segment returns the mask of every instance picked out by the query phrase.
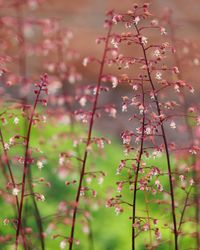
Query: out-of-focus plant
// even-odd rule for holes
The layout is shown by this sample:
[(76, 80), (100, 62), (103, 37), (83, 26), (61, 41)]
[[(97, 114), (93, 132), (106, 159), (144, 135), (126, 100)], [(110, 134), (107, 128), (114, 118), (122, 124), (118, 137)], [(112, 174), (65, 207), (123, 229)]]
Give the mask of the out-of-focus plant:
[[(187, 39), (181, 39), (176, 36), (179, 26), (175, 23), (173, 15), (173, 11), (170, 9), (166, 9), (162, 19), (163, 24), (169, 29), (169, 37), (170, 37), (174, 52), (173, 54), (175, 63), (179, 69), (179, 73), (176, 75), (178, 80), (184, 79), (184, 68), (196, 68), (200, 66), (200, 55), (198, 45), (194, 42)], [(186, 192), (186, 196), (183, 208), (182, 216), (179, 227), (179, 231), (184, 221), (184, 215), (189, 206), (193, 202), (189, 200), (191, 195), (193, 196), (195, 206), (194, 225), (196, 228), (196, 232), (189, 234), (196, 239), (196, 248), (199, 249), (200, 247), (200, 230), (199, 226), (200, 222), (200, 214), (199, 191), (199, 185), (200, 181), (198, 165), (198, 155), (194, 154), (191, 155), (187, 155), (187, 157), (184, 157), (184, 162), (181, 163), (179, 167), (182, 172), (185, 168), (185, 175), (180, 175), (180, 179), (182, 180), (183, 184), (183, 189), (185, 189), (188, 171), (192, 172), (194, 183), (194, 192)], [(187, 91), (184, 90), (181, 94), (180, 99), (183, 109), (185, 116), (185, 126), (184, 131), (186, 132), (189, 142), (193, 145), (199, 146), (199, 136), (198, 131), (199, 117), (196, 118), (196, 122), (191, 120), (191, 115), (195, 114), (198, 115), (199, 111), (198, 104), (194, 102), (190, 104)], [(184, 169), (184, 163), (188, 162)]]
[[(37, 114), (36, 113), (36, 108), (38, 104), (39, 103), (43, 103), (41, 104), (46, 105), (47, 100), (45, 98), (41, 98), (40, 94), (44, 93), (46, 94), (48, 93), (47, 86), (48, 82), (46, 74), (45, 76), (41, 78), (41, 82), (40, 83), (36, 83), (36, 88), (35, 92), (36, 96), (35, 102), (33, 108), (28, 113), (28, 118), (27, 116), (28, 122), (28, 129), (26, 137), (24, 138), (26, 147), (24, 159), (23, 157), (22, 161), (24, 162), (23, 171), (23, 175), (21, 183), (21, 194), (19, 209), (19, 212), (17, 220), (16, 241), (16, 249), (18, 249), (19, 240), (19, 236), (22, 223), (22, 213), (24, 200), (25, 196), (31, 195), (35, 196), (37, 200), (41, 200), (42, 201), (46, 198), (41, 194), (35, 193), (27, 194), (26, 191), (26, 177), (29, 170), (29, 165), (32, 163), (33, 159), (31, 153), (30, 144), (31, 134), (31, 130), (33, 125), (36, 121), (40, 120)], [(15, 190), (17, 194), (20, 190)]]
[[(7, 1), (1, 4), (1, 8), (6, 12), (1, 18), (1, 34), (4, 34), (4, 45), (1, 52), (1, 58), (4, 58), (2, 66), (3, 66), (2, 71), (1, 78), (2, 90), (6, 87), (10, 88), (9, 94), (11, 96), (9, 101), (13, 102), (12, 90), (15, 92), (15, 98), (14, 102), (20, 101), (18, 102), (25, 106), (24, 107), (28, 106), (28, 97), (32, 91), (31, 92), (32, 85), (30, 76), (28, 79), (28, 67), (27, 63), (28, 53), (28, 43), (27, 41), (30, 35), (32, 30), (32, 26), (38, 23), (34, 20), (24, 17), (24, 10), (28, 9), (31, 11), (35, 10), (44, 1), (13, 1)], [(43, 230), (39, 211), (35, 200), (35, 196), (32, 196), (33, 208), (35, 216), (36, 224), (38, 225), (39, 237), (41, 244), (41, 248), (44, 249)], [(30, 192), (32, 192), (31, 168), (28, 172), (29, 175), (27, 179)], [(25, 134), (28, 124), (26, 119), (24, 119), (24, 132)], [(27, 243), (24, 239), (24, 247), (29, 247), (25, 245)], [(21, 210), (18, 203), (18, 210)], [(24, 235), (23, 228), (22, 229), (22, 235)], [(16, 117), (16, 121), (20, 118)], [(35, 76), (35, 80), (36, 78), (39, 76)], [(25, 209), (25, 213), (28, 211)], [(12, 179), (13, 185), (14, 183)]]
[[(105, 142), (106, 143), (110, 144), (110, 142), (107, 138), (101, 137), (96, 137), (93, 132), (95, 119), (101, 117), (102, 110), (108, 113), (113, 116), (115, 116), (116, 112), (115, 108), (110, 104), (104, 104), (99, 107), (99, 98), (101, 93), (105, 91), (109, 91), (109, 87), (103, 86), (103, 82), (109, 80), (111, 81), (116, 79), (104, 73), (104, 68), (108, 58), (108, 54), (110, 51), (109, 44), (112, 27), (112, 12), (107, 13), (107, 18), (105, 22), (105, 26), (108, 30), (106, 36), (98, 39), (99, 43), (101, 41), (105, 43), (102, 58), (98, 59), (92, 56), (90, 57), (84, 58), (83, 63), (84, 66), (93, 61), (98, 62), (100, 66), (96, 85), (85, 85), (77, 92), (76, 97), (82, 107), (86, 107), (86, 111), (82, 108), (74, 111), (75, 120), (83, 123), (88, 124), (87, 133), (86, 137), (78, 140), (74, 140), (74, 144), (77, 148), (77, 145), (82, 144), (84, 145), (83, 148), (79, 154), (79, 157), (63, 153), (61, 155), (60, 161), (64, 161), (70, 158), (74, 157), (79, 161), (80, 169), (80, 177), (78, 181), (74, 180), (66, 182), (67, 186), (74, 183), (78, 182), (78, 187), (76, 192), (76, 196), (72, 206), (72, 220), (71, 225), (70, 236), (56, 235), (64, 238), (60, 245), (65, 245), (69, 242), (69, 249), (71, 250), (74, 244), (72, 243), (79, 244), (79, 240), (74, 238), (75, 229), (77, 222), (77, 214), (81, 212), (80, 197), (83, 196), (87, 202), (91, 192), (94, 197), (96, 196), (96, 191), (88, 186), (89, 179), (98, 177), (99, 180), (103, 179), (104, 173), (100, 170), (90, 170), (88, 159), (94, 152), (95, 144), (101, 151), (104, 147)], [(81, 211), (87, 217), (87, 212)], [(91, 108), (89, 108), (88, 104), (91, 104)]]
[[(24, 201), (26, 197), (33, 196), (39, 201), (39, 200), (43, 201), (45, 199), (44, 195), (34, 191), (33, 184), (37, 184), (37, 181), (32, 179), (27, 182), (27, 178), (32, 178), (29, 174), (30, 169), (35, 160), (34, 159), (33, 152), (39, 149), (30, 146), (32, 127), (37, 124), (43, 121), (43, 115), (36, 112), (36, 108), (39, 103), (46, 106), (46, 98), (43, 96), (47, 94), (47, 77), (45, 74), (41, 79), (41, 81), (35, 84), (35, 91), (36, 98), (33, 106), (26, 104), (17, 104), (12, 107), (20, 111), (15, 111), (11, 109), (5, 111), (2, 115), (1, 119), (7, 123), (7, 119), (14, 122), (18, 126), (20, 120), (18, 117), (22, 117), (27, 120), (28, 126), (27, 130), (25, 133), (25, 135), (18, 133), (12, 136), (9, 140), (10, 141), (6, 143), (3, 135), (2, 128), (0, 133), (1, 137), (1, 141), (3, 149), (2, 158), (3, 163), (8, 170), (9, 175), (7, 177), (5, 169), (5, 176), (7, 181), (6, 186), (9, 192), (15, 198), (16, 202), (16, 218), (5, 219), (5, 224), (11, 222), (16, 231), (15, 249), (17, 249), (20, 241), (20, 236), (22, 236), (24, 249), (27, 249), (29, 246), (29, 242), (26, 235), (32, 233), (32, 228), (24, 227), (23, 223), (24, 219), (23, 215)], [(22, 155), (16, 155), (12, 158), (9, 154), (9, 150), (15, 148), (19, 152), (21, 151), (20, 146), (25, 147), (25, 153), (22, 149)], [(22, 173), (15, 176), (16, 172), (12, 165), (14, 162), (22, 165)], [(39, 230), (39, 237), (43, 243), (43, 237), (41, 227)], [(37, 214), (36, 218), (40, 226), (42, 227), (40, 218)], [(18, 112), (18, 116), (14, 116), (16, 112)], [(42, 243), (41, 248), (45, 247)], [(22, 195), (19, 197), (20, 193)]]

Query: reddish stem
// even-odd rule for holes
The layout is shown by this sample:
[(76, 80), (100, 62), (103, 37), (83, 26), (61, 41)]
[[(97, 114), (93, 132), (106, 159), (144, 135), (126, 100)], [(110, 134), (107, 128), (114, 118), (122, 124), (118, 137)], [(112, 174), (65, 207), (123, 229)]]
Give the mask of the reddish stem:
[[(5, 157), (6, 164), (8, 169), (11, 181), (14, 188), (16, 187), (15, 179), (14, 178), (10, 164), (10, 163), (7, 151), (6, 150), (4, 145), (4, 143), (5, 145), (4, 140), (1, 128), (0, 129), (0, 137), (4, 153)], [(24, 230), (21, 230), (23, 241), (23, 246), (25, 250), (26, 248), (26, 240), (25, 235), (23, 231)], [(19, 201), (18, 196), (15, 196), (15, 199), (17, 207), (17, 213), (19, 213)], [(9, 181), (9, 177), (5, 174), (5, 178)]]
[(28, 173), (28, 165), (29, 151), (29, 147), (31, 132), (35, 111), (39, 98), (43, 85), (44, 82), (42, 81), (39, 87), (32, 112), (31, 115), (28, 127), (28, 130), (26, 140), (25, 155), (23, 171), (22, 184), (21, 196), (19, 209), (19, 213), (17, 223), (16, 237), (15, 248), (16, 250), (18, 249), (19, 239), (19, 234), (22, 222), (22, 213), (25, 191), (26, 177)]
[[(136, 202), (137, 188), (138, 178), (140, 166), (142, 156), (143, 152), (144, 141), (145, 123), (145, 110), (143, 111), (142, 124), (142, 129), (141, 142), (140, 147), (139, 154), (137, 158), (137, 165), (134, 182), (133, 202), (132, 217), (132, 250), (135, 250), (136, 248), (135, 237), (136, 239), (135, 231), (135, 227), (136, 209)], [(142, 91), (142, 104), (144, 108), (145, 106), (145, 99), (143, 85), (143, 81), (141, 85)]]
[[(0, 130), (0, 138), (1, 140), (4, 153), (5, 159), (9, 173), (12, 184), (15, 189), (16, 186), (14, 178), (10, 164), (7, 152), (4, 145), (5, 145), (4, 139), (3, 136), (1, 128)], [(18, 211), (19, 209), (18, 197), (16, 195), (16, 200)]]
[(29, 167), (28, 177), (28, 181), (30, 192), (30, 193), (34, 195), (31, 195), (34, 208), (35, 209), (34, 213), (35, 211), (35, 217), (37, 225), (39, 232), (39, 236), (41, 247), (42, 250), (46, 249), (45, 248), (45, 245), (43, 231), (44, 233), (43, 226), (41, 216), (38, 208), (34, 194), (34, 192), (32, 184), (32, 175), (31, 170)]
[[(26, 87), (27, 81), (27, 74), (26, 55), (26, 43), (24, 35), (23, 26), (24, 28), (24, 19), (22, 7), (23, 7), (21, 1), (18, 1), (15, 6), (17, 22), (17, 32), (19, 43), (19, 51), (20, 51), (18, 60), (19, 62), (19, 75), (20, 75), (22, 79), (21, 80), (23, 87)], [(35, 217), (37, 224), (39, 232), (41, 245), (41, 249), (43, 250), (45, 249), (43, 237), (43, 230), (41, 221), (41, 217), (36, 203), (35, 198), (36, 197), (32, 196), (33, 204), (35, 211)], [(27, 97), (24, 97), (22, 98), (25, 105), (27, 104)], [(28, 178), (29, 185), (30, 189), (32, 185), (31, 181), (31, 178)], [(31, 177), (31, 168), (28, 173)], [(24, 126), (26, 130), (26, 122), (24, 122)]]
[[(199, 229), (200, 221), (200, 215), (199, 196), (199, 184), (198, 173), (195, 168), (195, 167), (197, 160), (195, 156), (192, 156), (193, 176), (193, 177), (195, 184), (194, 188), (195, 190), (194, 197), (195, 209), (196, 229), (196, 245), (197, 249), (200, 249), (200, 233)], [(187, 114), (187, 104), (186, 95), (184, 94), (182, 95), (183, 99), (183, 107), (185, 115), (185, 121), (189, 138), (187, 139), (194, 141), (194, 137), (192, 129), (188, 118), (189, 118)], [(169, 16), (169, 25), (171, 33), (171, 39), (172, 43), (175, 48), (176, 52), (177, 50), (177, 48), (174, 27), (173, 25), (171, 16)], [(174, 59), (177, 66), (180, 72), (179, 74), (179, 78), (182, 79), (182, 70), (181, 63), (179, 57), (177, 53), (174, 53)]]
[(191, 186), (188, 192), (187, 191), (186, 197), (183, 208), (182, 210), (180, 219), (178, 227), (178, 231), (182, 230), (181, 229), (182, 223), (183, 225), (183, 219), (186, 211), (187, 205), (188, 207), (188, 202), (189, 198), (192, 188)]
[(69, 246), (69, 250), (72, 250), (74, 238), (74, 233), (75, 229), (77, 212), (80, 196), (81, 189), (84, 175), (85, 173), (86, 164), (88, 156), (88, 147), (90, 143), (91, 139), (92, 132), (94, 123), (94, 119), (96, 111), (99, 94), (101, 83), (102, 76), (105, 63), (106, 56), (107, 52), (110, 35), (112, 29), (112, 25), (110, 25), (108, 31), (105, 43), (103, 56), (102, 59), (99, 74), (97, 85), (96, 93), (95, 98), (93, 105), (91, 116), (88, 133), (87, 138), (87, 140), (84, 155), (82, 167), (80, 177), (79, 184), (76, 196), (76, 200), (75, 207), (73, 213), (72, 222), (70, 239)]
[[(27, 73), (26, 58), (26, 46), (24, 34), (23, 30), (24, 22), (23, 14), (21, 5), (20, 1), (19, 1), (16, 6), (17, 20), (18, 35), (19, 43), (20, 54), (19, 57), (19, 71), (20, 75), (22, 78), (22, 83), (24, 87), (26, 87), (27, 81), (27, 76), (26, 71)], [(41, 245), (42, 250), (44, 250), (45, 249), (43, 237), (43, 230), (41, 221), (41, 217), (38, 209), (36, 201), (34, 196), (32, 196), (33, 204), (35, 211), (35, 216), (39, 232)], [(31, 179), (30, 177), (28, 178), (29, 186), (31, 189), (32, 187)], [(26, 105), (27, 102), (27, 98), (25, 97), (24, 96), (23, 100)], [(28, 173), (31, 177), (31, 168)], [(25, 123), (25, 128), (26, 126), (26, 121)]]
[[(147, 73), (154, 96), (155, 101), (158, 115), (160, 119), (160, 125), (162, 133), (165, 150), (167, 162), (168, 171), (169, 179), (171, 203), (171, 207), (173, 220), (174, 234), (174, 242), (175, 250), (178, 250), (178, 235), (176, 217), (175, 208), (175, 204), (174, 191), (173, 184), (171, 167), (170, 156), (168, 146), (167, 138), (165, 132), (164, 126), (161, 117), (161, 110), (159, 105), (159, 101), (157, 96), (155, 93), (156, 90), (153, 82), (149, 68), (149, 66), (146, 51), (143, 44), (141, 43), (140, 43), (143, 53), (147, 69)], [(135, 26), (138, 36), (140, 36), (140, 33), (138, 28), (136, 24)]]
[(146, 208), (147, 218), (149, 226), (149, 233), (150, 243), (149, 250), (154, 250), (154, 247), (152, 243), (153, 242), (152, 238), (152, 234), (151, 230), (152, 232), (151, 223), (151, 219), (149, 211), (149, 200), (148, 200), (146, 191), (144, 191), (145, 201)]

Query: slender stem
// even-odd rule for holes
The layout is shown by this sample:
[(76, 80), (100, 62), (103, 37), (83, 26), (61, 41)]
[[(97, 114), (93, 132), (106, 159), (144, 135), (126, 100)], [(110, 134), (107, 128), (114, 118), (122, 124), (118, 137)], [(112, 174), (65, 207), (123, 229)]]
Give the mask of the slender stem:
[[(136, 210), (136, 202), (137, 188), (138, 178), (141, 161), (142, 156), (143, 152), (144, 141), (145, 123), (145, 110), (143, 111), (142, 124), (142, 129), (141, 142), (140, 147), (139, 154), (137, 158), (137, 165), (134, 182), (133, 202), (132, 215), (132, 250), (135, 250), (136, 248), (135, 238), (136, 238), (135, 232), (135, 228)], [(143, 81), (141, 85), (143, 95), (142, 96), (142, 102), (144, 108), (145, 106), (145, 98), (144, 96)]]
[[(65, 106), (67, 111), (68, 109), (70, 116), (70, 129), (72, 134), (74, 134), (74, 119), (72, 106), (67, 102), (65, 102)], [(92, 250), (94, 249), (93, 236), (92, 230), (91, 223), (89, 219), (87, 219), (87, 221), (89, 229), (88, 239), (89, 241), (89, 249)], [(64, 52), (63, 54), (64, 49), (63, 48), (63, 44), (59, 42), (57, 47), (58, 63), (59, 65), (59, 62), (64, 62), (64, 56), (63, 58)], [(61, 79), (62, 83), (62, 91), (64, 95), (67, 95), (67, 83), (66, 85), (63, 79)], [(58, 41), (61, 41), (61, 37), (62, 31), (60, 25), (57, 33), (57, 37)], [(80, 150), (79, 145), (77, 145), (76, 149), (77, 157), (78, 155), (77, 159), (81, 159)], [(80, 172), (82, 168), (82, 165), (80, 161), (79, 162)], [(60, 77), (60, 73), (58, 70), (58, 77)], [(86, 205), (85, 207), (87, 207)]]
[(151, 219), (149, 212), (149, 201), (148, 200), (146, 191), (144, 191), (145, 200), (146, 208), (147, 218), (149, 227), (149, 231), (150, 243), (150, 250), (153, 250), (154, 248), (152, 242), (153, 242), (152, 239), (151, 224), (151, 222), (150, 217)]
[(89, 250), (94, 250), (94, 239), (92, 229), (91, 222), (89, 218), (87, 221), (89, 228), (89, 232), (88, 236), (89, 240)]
[(35, 199), (34, 192), (32, 184), (32, 177), (31, 168), (29, 168), (28, 178), (28, 182), (30, 191), (30, 193), (34, 195), (31, 195), (32, 199), (33, 204), (34, 206), (35, 212), (35, 216), (37, 225), (39, 232), (39, 236), (40, 240), (41, 248), (43, 250), (45, 249), (45, 245), (43, 231), (44, 233), (43, 226), (41, 216)]
[(2, 169), (2, 173), (6, 181), (6, 183), (9, 183), (10, 181), (9, 175), (7, 173), (5, 164), (3, 163), (1, 157), (0, 158), (0, 164)]
[[(1, 128), (0, 129), (0, 137), (4, 153), (5, 157), (6, 164), (8, 169), (11, 181), (14, 188), (16, 187), (16, 185), (15, 180), (13, 175), (12, 170), (9, 159), (9, 157), (4, 145), (5, 145), (4, 140), (3, 134)], [(26, 238), (23, 230), (21, 230), (23, 241), (23, 246), (25, 250), (26, 250), (27, 246), (26, 245)], [(15, 200), (17, 207), (17, 213), (19, 213), (19, 201), (18, 196), (15, 196)], [(8, 181), (9, 179), (9, 178), (7, 175), (5, 176)]]
[(22, 183), (21, 196), (19, 209), (19, 213), (17, 223), (16, 237), (15, 246), (15, 250), (19, 249), (18, 248), (19, 240), (19, 234), (22, 222), (22, 212), (24, 199), (25, 191), (26, 177), (28, 173), (28, 165), (29, 151), (29, 147), (31, 131), (33, 122), (33, 118), (35, 113), (35, 111), (39, 98), (43, 85), (43, 83), (41, 83), (41, 84), (37, 93), (37, 94), (32, 112), (29, 123), (27, 135), (26, 140), (25, 156), (24, 163), (23, 172)]
[[(3, 149), (5, 157), (5, 159), (7, 166), (9, 172), (10, 178), (12, 182), (13, 187), (15, 188), (16, 186), (15, 180), (13, 175), (9, 160), (7, 151), (6, 150), (4, 144), (5, 146), (5, 144), (1, 128), (0, 129), (0, 137), (2, 144)], [(16, 200), (18, 211), (19, 209), (18, 197), (16, 195)]]
[(101, 84), (101, 80), (104, 68), (107, 51), (110, 35), (112, 27), (112, 25), (110, 25), (108, 31), (105, 43), (104, 51), (101, 63), (99, 74), (96, 91), (95, 99), (93, 105), (89, 127), (87, 138), (87, 140), (84, 155), (81, 172), (80, 177), (79, 184), (76, 196), (76, 200), (75, 207), (73, 213), (72, 222), (70, 239), (69, 244), (69, 250), (72, 250), (74, 238), (74, 233), (75, 229), (77, 212), (80, 196), (81, 189), (87, 161), (88, 155), (88, 147), (90, 143), (91, 139), (94, 122), (94, 119), (96, 111), (99, 94)]
[[(20, 52), (19, 57), (19, 75), (21, 76), (21, 80), (24, 88), (25, 86), (26, 88), (27, 80), (27, 74), (26, 55), (26, 44), (23, 29), (24, 24), (24, 20), (22, 8), (21, 3), (19, 0), (15, 6), (17, 21), (17, 31), (19, 43), (19, 48)], [(35, 209), (35, 217), (37, 222), (38, 228), (38, 229), (40, 232), (40, 237), (39, 237), (41, 244), (42, 249), (44, 249), (44, 241), (42, 236), (41, 227), (41, 220), (39, 212), (35, 199), (34, 195), (32, 198), (34, 207)], [(26, 105), (27, 101), (27, 97), (25, 97), (24, 96), (23, 101)], [(31, 186), (31, 180), (32, 179), (28, 178), (29, 186)], [(30, 174), (31, 176), (31, 168), (28, 173), (28, 175)], [(25, 129), (26, 127), (26, 121), (25, 123)], [(40, 224), (39, 222), (40, 220)]]
[[(159, 101), (157, 96), (155, 93), (155, 88), (151, 75), (149, 68), (149, 66), (146, 51), (143, 44), (141, 42), (141, 46), (143, 53), (144, 57), (146, 66), (147, 68), (147, 73), (153, 92), (157, 110), (158, 115), (160, 119), (160, 124), (161, 130), (163, 137), (163, 139), (165, 150), (167, 161), (168, 172), (169, 178), (170, 191), (172, 216), (173, 218), (174, 236), (174, 242), (175, 250), (178, 250), (178, 235), (176, 217), (175, 208), (175, 204), (174, 191), (173, 184), (171, 167), (170, 156), (168, 146), (167, 138), (165, 132), (164, 126), (161, 117), (161, 110), (159, 105)], [(136, 24), (135, 26), (136, 30), (138, 34), (139, 36), (140, 34), (139, 30)]]
[(182, 209), (180, 220), (178, 226), (178, 231), (182, 230), (181, 229), (182, 223), (183, 225), (183, 220), (186, 209), (188, 205), (188, 201), (190, 193), (192, 189), (192, 187), (190, 187), (189, 191), (187, 193), (183, 208), (183, 211)]
[[(68, 109), (70, 116), (70, 129), (72, 134), (74, 134), (74, 119), (72, 105), (71, 105), (67, 102), (65, 102), (65, 106), (67, 111)], [(87, 219), (87, 221), (89, 229), (88, 239), (89, 241), (89, 249), (92, 250), (94, 249), (93, 239), (93, 235), (92, 230), (91, 223), (89, 219)], [(60, 62), (64, 62), (64, 56), (63, 58), (64, 52), (63, 43), (61, 43), (59, 42), (57, 47), (58, 63), (59, 64)], [(66, 94), (67, 96), (67, 83), (66, 85), (63, 79), (61, 79), (62, 83), (62, 91), (65, 97)], [(57, 37), (58, 41), (61, 41), (61, 37), (62, 31), (60, 25), (57, 33)], [(77, 145), (76, 149), (77, 157), (78, 155), (77, 159), (80, 159), (81, 159), (81, 157), (79, 145)], [(82, 167), (82, 163), (81, 165), (82, 159), (81, 161), (79, 160), (78, 163), (79, 163), (80, 171), (81, 171)], [(58, 77), (60, 77), (60, 73), (58, 70)], [(87, 208), (87, 206), (84, 207)], [(81, 174), (81, 172), (79, 173)]]
[[(194, 190), (194, 197), (195, 209), (196, 229), (196, 238), (195, 236), (196, 241), (196, 245), (197, 249), (200, 249), (200, 232), (199, 228), (200, 222), (200, 214), (199, 195), (199, 183), (198, 174), (195, 168), (195, 167), (197, 160), (195, 156), (193, 154), (191, 158), (192, 158), (193, 174), (193, 178), (195, 183)], [(183, 99), (183, 107), (185, 115), (185, 121), (189, 138), (187, 139), (194, 141), (194, 137), (191, 125), (190, 124), (187, 113), (187, 102), (186, 95), (184, 94), (182, 95)], [(172, 43), (176, 50), (177, 50), (177, 46), (174, 28), (173, 26), (172, 19), (173, 18), (169, 17), (169, 23), (171, 38)], [(174, 56), (175, 62), (179, 70), (179, 77), (181, 80), (182, 76), (182, 70), (181, 63), (179, 57), (177, 53), (174, 53)]]

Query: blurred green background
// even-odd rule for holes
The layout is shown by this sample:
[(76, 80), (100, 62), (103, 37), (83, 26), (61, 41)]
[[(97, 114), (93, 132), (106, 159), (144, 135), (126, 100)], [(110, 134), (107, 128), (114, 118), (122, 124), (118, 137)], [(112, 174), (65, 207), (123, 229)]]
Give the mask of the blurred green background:
[[(65, 173), (59, 170), (59, 154), (62, 152), (76, 152), (77, 148), (73, 147), (73, 139), (79, 137), (84, 137), (85, 129), (77, 125), (73, 128), (69, 125), (65, 125), (50, 117), (46, 124), (39, 124), (33, 127), (31, 135), (31, 147), (33, 150), (33, 155), (35, 159), (35, 163), (31, 165), (33, 181), (34, 182), (43, 176), (46, 180), (34, 187), (34, 191), (45, 195), (45, 201), (37, 201), (39, 209), (44, 225), (44, 229), (46, 236), (45, 241), (46, 249), (50, 250), (55, 249), (60, 249), (59, 244), (63, 239), (60, 237), (53, 239), (53, 236), (58, 234), (66, 236), (69, 236), (70, 222), (59, 212), (60, 217), (53, 217), (58, 211), (58, 206), (61, 201), (69, 203), (75, 199), (77, 184), (65, 186), (65, 181), (78, 180), (80, 166), (76, 160), (72, 162), (72, 169), (65, 177)], [(101, 152), (97, 151), (90, 154), (86, 169), (94, 171), (103, 171), (106, 175), (102, 184), (98, 184), (98, 178), (92, 178), (92, 182), (85, 185), (97, 191), (97, 197), (92, 197), (91, 192), (86, 192), (88, 200), (81, 196), (80, 207), (85, 211), (89, 211), (91, 214), (87, 220), (82, 211), (78, 214), (75, 234), (75, 238), (81, 242), (79, 246), (74, 245), (74, 249), (89, 250), (114, 250), (131, 249), (131, 221), (129, 218), (132, 212), (130, 206), (122, 205), (124, 212), (117, 216), (113, 208), (106, 208), (106, 200), (118, 194), (116, 182), (127, 179), (127, 171), (123, 171), (120, 175), (116, 175), (116, 171), (121, 159), (125, 158), (120, 142), (113, 140), (111, 145), (105, 145), (105, 149)], [(171, 221), (171, 214), (170, 205), (161, 205), (150, 202), (149, 205), (150, 217), (157, 218), (162, 236), (161, 244), (154, 249), (172, 249), (173, 239), (170, 229), (166, 229), (166, 224), (170, 225)], [(29, 236), (33, 244), (32, 249), (40, 249), (39, 242), (37, 236), (37, 230), (31, 197), (27, 195), (23, 215), (24, 224), (33, 229), (33, 233)], [(12, 205), (4, 200), (1, 195), (0, 200), (1, 211), (0, 218), (0, 234), (3, 235), (9, 234), (14, 236), (15, 232), (11, 223), (7, 225), (2, 225), (5, 218), (14, 218)], [(21, 116), (19, 125), (13, 125), (13, 118), (7, 117), (8, 124), (2, 127), (5, 142), (8, 142), (10, 138), (16, 134), (23, 134), (23, 119)], [(146, 216), (146, 208), (144, 192), (138, 191), (137, 216)], [(141, 233), (137, 238), (138, 250), (146, 249), (146, 246), (149, 242), (149, 231)], [(188, 249), (188, 246), (193, 247), (194, 239), (187, 236), (180, 237), (180, 249)], [(166, 169), (164, 156), (155, 160), (153, 159), (146, 160), (149, 165), (159, 166), (162, 170)], [(8, 151), (10, 157), (23, 155), (23, 145), (15, 145), (15, 146)], [(122, 190), (123, 199), (132, 203), (132, 192), (126, 184)], [(14, 174), (19, 182), (21, 177), (21, 166), (11, 161)], [(0, 249), (14, 249), (12, 240), (6, 244), (0, 244)], [(149, 201), (164, 197), (163, 193), (157, 194), (155, 197), (146, 192)], [(45, 159), (43, 168), (39, 170), (36, 163), (41, 156)], [(167, 191), (168, 183), (166, 177), (159, 178)], [(176, 194), (176, 199), (180, 200), (183, 194), (179, 189)], [(186, 224), (185, 231), (190, 232), (190, 223)], [(179, 203), (180, 205), (177, 209), (177, 215), (179, 210), (183, 205), (183, 203)], [(52, 185), (49, 187), (45, 185), (45, 181), (49, 182)], [(6, 183), (1, 173), (1, 183)], [(153, 230), (152, 232), (153, 242), (156, 242)], [(79, 149), (81, 156), (83, 149), (81, 145)], [(169, 200), (169, 197), (165, 197), (165, 200)], [(189, 213), (193, 212), (191, 207)], [(40, 150), (34, 150), (35, 147)], [(6, 192), (11, 193), (8, 189)]]

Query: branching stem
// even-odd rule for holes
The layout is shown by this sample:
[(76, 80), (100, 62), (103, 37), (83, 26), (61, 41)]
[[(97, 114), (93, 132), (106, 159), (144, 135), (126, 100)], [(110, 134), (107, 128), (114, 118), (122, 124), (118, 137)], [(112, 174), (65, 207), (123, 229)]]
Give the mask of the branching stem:
[[(168, 172), (169, 178), (170, 192), (171, 202), (171, 206), (173, 221), (174, 241), (175, 250), (178, 250), (178, 235), (176, 218), (175, 207), (175, 201), (173, 184), (173, 180), (171, 168), (170, 154), (169, 153), (168, 144), (166, 135), (162, 119), (161, 118), (161, 111), (158, 98), (156, 94), (155, 93), (156, 90), (152, 79), (149, 67), (148, 59), (147, 58), (147, 54), (143, 43), (141, 43), (141, 47), (143, 52), (144, 57), (147, 70), (147, 73), (154, 96), (155, 101), (157, 110), (158, 116), (160, 120), (160, 126), (163, 137), (163, 139), (165, 150), (167, 162)], [(138, 28), (136, 24), (135, 25), (135, 26), (138, 36), (140, 36), (140, 33)]]

